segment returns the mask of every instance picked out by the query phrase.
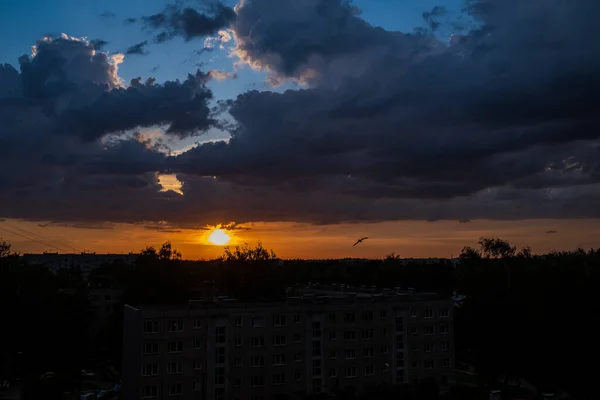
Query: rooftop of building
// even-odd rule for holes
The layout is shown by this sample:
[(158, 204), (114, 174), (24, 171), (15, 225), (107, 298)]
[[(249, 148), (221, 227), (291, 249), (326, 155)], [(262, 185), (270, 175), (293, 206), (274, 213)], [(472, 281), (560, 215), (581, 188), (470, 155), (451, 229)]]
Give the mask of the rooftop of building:
[(377, 290), (373, 288), (327, 285), (317, 288), (308, 286), (298, 286), (287, 288), (288, 296), (281, 301), (245, 302), (226, 296), (216, 296), (210, 300), (189, 300), (187, 305), (155, 305), (127, 306), (134, 309), (145, 310), (168, 310), (226, 308), (275, 308), (288, 306), (315, 305), (356, 304), (381, 303), (412, 303), (445, 300), (435, 293), (416, 292), (412, 289), (402, 290), (398, 288), (385, 288)]

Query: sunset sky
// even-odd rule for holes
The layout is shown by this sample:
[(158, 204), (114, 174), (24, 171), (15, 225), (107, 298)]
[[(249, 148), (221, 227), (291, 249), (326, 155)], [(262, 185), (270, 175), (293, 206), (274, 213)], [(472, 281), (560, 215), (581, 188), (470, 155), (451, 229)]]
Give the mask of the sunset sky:
[[(150, 0), (3, 0), (0, 5), (0, 236), (21, 252), (130, 252), (169, 240), (188, 258), (214, 258), (224, 247), (208, 242), (211, 231), (220, 226), (231, 238), (230, 245), (261, 242), (285, 258), (382, 257), (391, 251), (406, 257), (450, 257), (482, 236), (501, 236), (519, 246), (530, 245), (535, 252), (600, 246), (600, 121), (597, 115), (600, 84), (599, 2), (595, 1), (419, 0), (296, 0), (186, 1)], [(366, 236), (370, 239), (353, 248), (355, 239)]]

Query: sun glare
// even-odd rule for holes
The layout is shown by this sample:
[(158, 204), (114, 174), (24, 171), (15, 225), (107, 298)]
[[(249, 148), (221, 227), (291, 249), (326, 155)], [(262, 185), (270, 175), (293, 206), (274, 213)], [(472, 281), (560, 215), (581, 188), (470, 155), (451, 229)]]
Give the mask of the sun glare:
[(208, 237), (208, 241), (213, 244), (216, 245), (226, 245), (230, 240), (231, 239), (229, 235), (225, 230), (221, 229), (214, 229), (209, 235)]

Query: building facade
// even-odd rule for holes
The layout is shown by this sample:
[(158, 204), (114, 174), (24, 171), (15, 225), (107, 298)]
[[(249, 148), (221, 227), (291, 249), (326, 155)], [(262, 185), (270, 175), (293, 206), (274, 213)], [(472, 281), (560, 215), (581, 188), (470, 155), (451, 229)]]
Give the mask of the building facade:
[(24, 254), (21, 256), (24, 261), (31, 265), (43, 265), (48, 267), (55, 274), (59, 269), (76, 268), (80, 269), (85, 279), (93, 269), (105, 264), (111, 264), (115, 262), (121, 262), (130, 265), (136, 262), (138, 255), (133, 253), (125, 254), (107, 254), (85, 253), (76, 253), (72, 254), (64, 253), (52, 253), (47, 252), (39, 254)]
[(186, 308), (125, 307), (122, 382), (124, 399), (167, 398), (208, 400), (233, 399), (265, 400), (302, 398), (306, 394), (363, 393), (371, 388), (386, 385), (395, 385), (430, 379), (443, 386), (452, 382), (454, 362), (453, 314), (451, 301), (438, 299), (436, 295), (418, 294), (367, 294), (346, 293), (333, 296), (318, 296), (307, 294), (279, 303), (241, 304), (225, 299), (214, 302), (191, 301)]

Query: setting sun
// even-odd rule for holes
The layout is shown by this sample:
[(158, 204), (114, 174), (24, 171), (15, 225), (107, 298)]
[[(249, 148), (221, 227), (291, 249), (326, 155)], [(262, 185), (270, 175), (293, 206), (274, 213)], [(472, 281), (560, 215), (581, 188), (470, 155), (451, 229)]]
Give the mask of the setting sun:
[(210, 234), (208, 237), (208, 241), (213, 244), (218, 245), (226, 245), (230, 240), (231, 239), (229, 235), (225, 230), (221, 229), (214, 229)]

